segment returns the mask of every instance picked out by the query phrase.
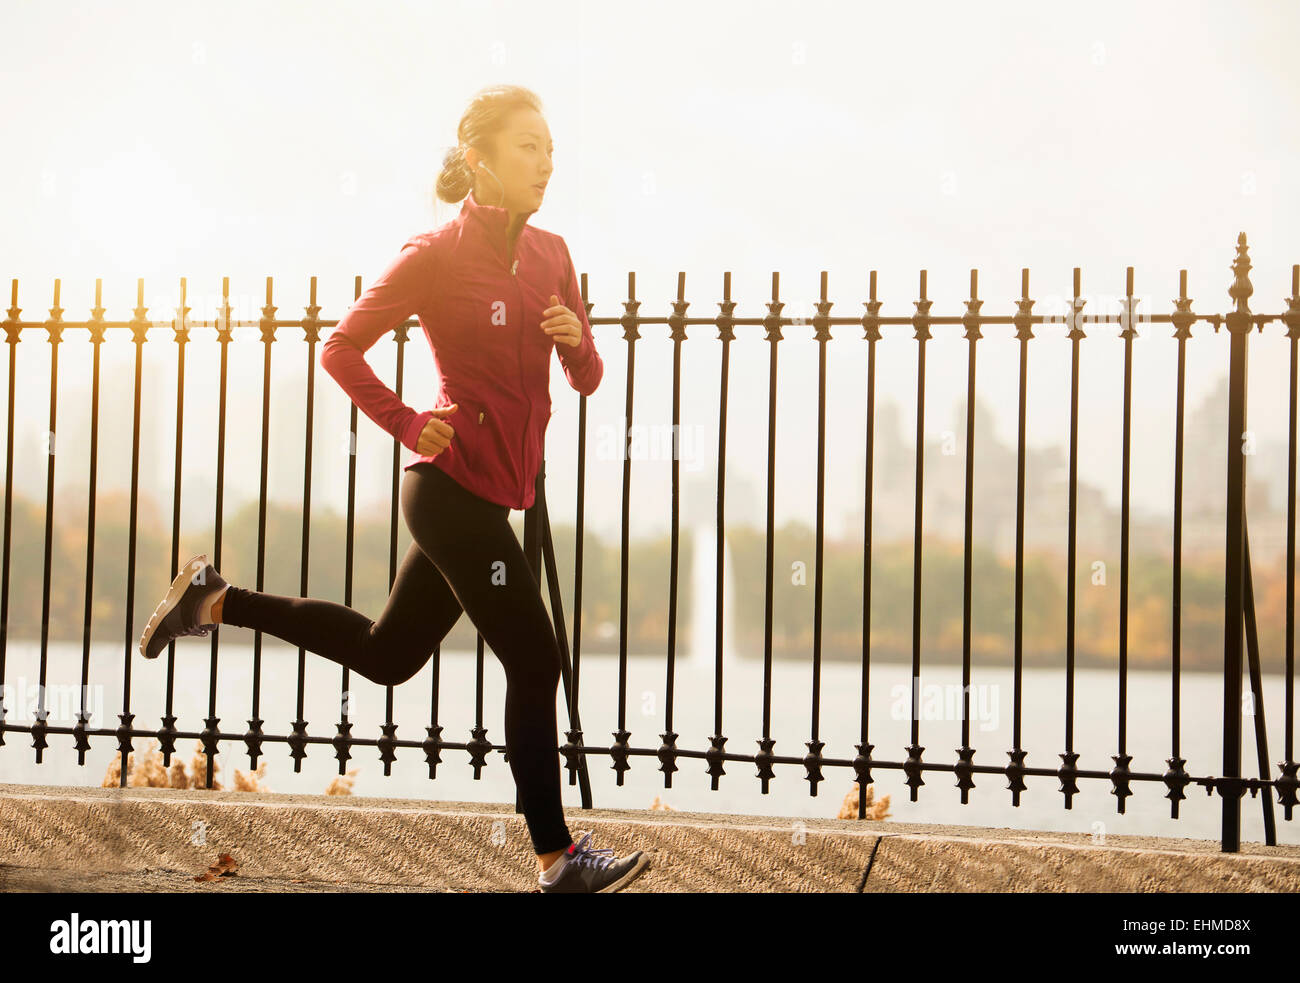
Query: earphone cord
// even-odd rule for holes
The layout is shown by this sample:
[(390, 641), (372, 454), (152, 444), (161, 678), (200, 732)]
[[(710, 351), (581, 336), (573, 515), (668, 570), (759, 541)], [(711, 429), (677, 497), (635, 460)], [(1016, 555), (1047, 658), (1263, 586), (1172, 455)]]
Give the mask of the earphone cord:
[(487, 168), (484, 162), (480, 161), (478, 167), (485, 169), (487, 173), (497, 180), (498, 184), (501, 189), (501, 195), (498, 207), (503, 207), (504, 203), (504, 185), (491, 170), (490, 168)]

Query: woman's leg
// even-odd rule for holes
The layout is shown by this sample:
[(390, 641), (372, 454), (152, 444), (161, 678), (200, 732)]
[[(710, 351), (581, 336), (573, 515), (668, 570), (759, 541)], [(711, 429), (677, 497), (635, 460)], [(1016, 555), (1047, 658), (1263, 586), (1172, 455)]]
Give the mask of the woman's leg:
[(542, 856), (568, 847), (572, 842), (562, 810), (556, 699), (561, 670), (558, 643), (534, 577), (508, 519), (509, 509), (471, 494), (431, 463), (410, 468), (402, 490), (403, 513), (414, 540), (439, 569), (459, 603), (504, 667), (507, 682), (505, 702), (505, 744), (535, 853)]
[(463, 612), (448, 583), (414, 541), (401, 562), (385, 608), (376, 622), (354, 609), (328, 600), (275, 595), (231, 586), (222, 595), (221, 622), (262, 631), (326, 657), (380, 685), (397, 685), (417, 674)]

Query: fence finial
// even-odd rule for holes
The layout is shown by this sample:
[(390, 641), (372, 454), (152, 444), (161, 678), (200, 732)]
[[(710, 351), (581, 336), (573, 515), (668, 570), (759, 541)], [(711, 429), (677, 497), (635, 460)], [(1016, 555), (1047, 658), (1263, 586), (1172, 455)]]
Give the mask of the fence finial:
[(1248, 275), (1251, 268), (1245, 231), (1239, 234), (1237, 242), (1237, 253), (1232, 266), (1235, 276), (1234, 282), (1229, 289), (1229, 294), (1237, 304), (1237, 313), (1249, 313), (1248, 300), (1254, 291)]

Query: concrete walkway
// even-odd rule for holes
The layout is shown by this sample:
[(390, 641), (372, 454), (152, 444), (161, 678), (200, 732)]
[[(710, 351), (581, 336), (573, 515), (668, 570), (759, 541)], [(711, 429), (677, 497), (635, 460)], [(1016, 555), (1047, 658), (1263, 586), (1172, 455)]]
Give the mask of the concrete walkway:
[[(523, 818), (511, 805), (158, 788), (49, 787), (0, 784), (0, 891), (286, 891), (534, 891), (536, 868)], [(1239, 854), (1222, 854), (1217, 841), (1114, 836), (1095, 844), (1091, 835), (872, 821), (742, 816), (655, 810), (565, 809), (574, 837), (593, 829), (593, 843), (622, 855), (640, 847), (652, 856), (652, 864), (627, 892), (1044, 892), (1300, 892), (1300, 847), (1244, 843)], [(196, 881), (224, 853), (239, 864), (236, 874)]]

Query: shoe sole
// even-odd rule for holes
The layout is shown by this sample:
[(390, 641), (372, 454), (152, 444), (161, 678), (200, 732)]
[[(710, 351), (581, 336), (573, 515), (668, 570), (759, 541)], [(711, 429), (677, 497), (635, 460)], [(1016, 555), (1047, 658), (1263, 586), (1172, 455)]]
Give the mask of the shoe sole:
[(643, 854), (639, 859), (636, 865), (626, 873), (623, 877), (595, 893), (613, 893), (619, 891), (643, 872), (650, 864), (650, 855)]
[(147, 659), (153, 659), (160, 655), (162, 650), (152, 656), (147, 654), (148, 643), (164, 619), (175, 607), (189, 586), (194, 572), (194, 567), (197, 562), (200, 570), (206, 565), (201, 562), (204, 555), (200, 554), (193, 557), (183, 565), (181, 571), (172, 582), (167, 594), (155, 610), (148, 622), (140, 640), (139, 651)]

